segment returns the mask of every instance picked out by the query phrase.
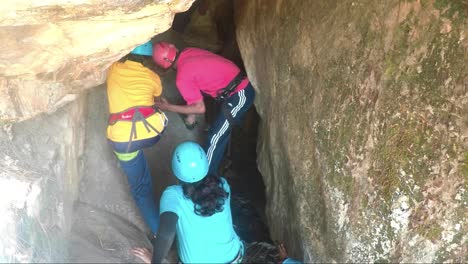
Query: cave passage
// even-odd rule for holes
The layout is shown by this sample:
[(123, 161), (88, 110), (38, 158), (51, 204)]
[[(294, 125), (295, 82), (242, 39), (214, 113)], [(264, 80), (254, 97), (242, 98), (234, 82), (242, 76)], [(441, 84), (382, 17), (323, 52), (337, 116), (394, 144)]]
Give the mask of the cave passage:
[[(129, 249), (134, 246), (150, 247), (148, 238), (150, 233), (132, 199), (129, 192), (126, 176), (118, 167), (118, 163), (104, 137), (106, 125), (107, 106), (106, 87), (103, 85), (88, 92), (88, 110), (85, 158), (85, 174), (80, 185), (80, 193), (76, 206), (70, 246), (70, 262), (92, 261), (97, 262), (107, 261), (120, 262), (136, 261), (130, 253)], [(246, 115), (242, 124), (233, 128), (232, 135), (220, 167), (221, 172), (231, 186), (232, 194), (231, 205), (235, 229), (240, 238), (247, 243), (260, 242), (270, 245), (271, 241), (265, 218), (265, 188), (262, 177), (257, 169), (256, 156), (257, 130), (260, 119), (253, 105)], [(241, 56), (236, 44), (231, 1), (226, 1), (227, 5), (214, 7), (207, 6), (197, 0), (190, 11), (176, 15), (173, 28), (152, 38), (153, 42), (164, 40), (175, 43), (179, 49), (192, 46), (206, 49), (230, 59), (243, 69)], [(169, 122), (160, 142), (144, 151), (151, 171), (157, 204), (165, 187), (176, 183), (176, 178), (172, 174), (170, 166), (173, 149), (181, 142), (187, 140), (194, 140), (204, 146), (209, 125), (220, 109), (218, 104), (209, 98), (204, 98), (207, 109), (205, 115), (196, 116), (199, 124), (193, 131), (186, 129), (179, 114), (166, 112)], [(175, 86), (175, 72), (171, 70), (165, 72), (155, 69), (160, 76), (163, 84), (163, 96), (172, 102), (182, 104), (183, 101)], [(204, 19), (210, 20), (213, 24), (211, 29), (218, 28), (216, 32), (199, 28), (196, 22)], [(176, 259), (174, 243), (168, 259)], [(213, 12), (227, 14), (217, 21)], [(264, 255), (273, 251), (260, 251)]]
[[(2, 47), (0, 60), (0, 263), (139, 263), (131, 248), (152, 248), (151, 241), (157, 231), (157, 206), (166, 187), (178, 183), (170, 165), (175, 146), (185, 141), (195, 141), (204, 146), (223, 146), (221, 156), (207, 150), (207, 157), (221, 163), (220, 172), (230, 183), (232, 227), (247, 246), (243, 261), (249, 263), (280, 263), (289, 257), (306, 262), (341, 263), (389, 262), (394, 263), (467, 263), (468, 222), (466, 218), (468, 161), (468, 75), (467, 0), (402, 1), (221, 0), (39, 1), (12, 1), (0, 8)], [(189, 63), (176, 88), (176, 71), (159, 69), (152, 60), (152, 43), (163, 40), (174, 43), (178, 49), (197, 47), (218, 54), (244, 69), (252, 84), (229, 98), (232, 115), (247, 113), (241, 126), (233, 128), (227, 150), (224, 146), (228, 124), (214, 101), (207, 97), (202, 105), (200, 94), (186, 100), (196, 103), (191, 109), (174, 106), (185, 104), (177, 88), (190, 90), (194, 85), (216, 97), (217, 90), (235, 77), (215, 73), (227, 69), (233, 75), (239, 71), (236, 67), (203, 51), (192, 49), (186, 56), (201, 54), (195, 62), (208, 59), (202, 66)], [(123, 151), (129, 161), (143, 151), (149, 166), (136, 166), (134, 179), (123, 172), (131, 165), (119, 161), (107, 139), (110, 107), (113, 113), (121, 111), (122, 126), (128, 128), (133, 113), (123, 113), (131, 107), (160, 105), (162, 108), (182, 112), (197, 112), (198, 127), (188, 130), (179, 114), (167, 111), (168, 125), (148, 107), (143, 108), (159, 131), (165, 129), (157, 143), (156, 131), (138, 130), (139, 138), (151, 141), (141, 152)], [(118, 94), (109, 106), (106, 79), (119, 67), (123, 67), (116, 79)], [(130, 183), (145, 175), (142, 199), (133, 199)], [(229, 227), (231, 251), (226, 262), (239, 256), (240, 243)], [(130, 56), (136, 63), (120, 64), (133, 49), (147, 43), (144, 56)], [(125, 145), (131, 133), (116, 128), (115, 142)], [(167, 262), (177, 263), (177, 240), (166, 257)], [(189, 231), (219, 233), (223, 232), (193, 224)], [(126, 92), (135, 94), (141, 104), (128, 102)], [(172, 105), (152, 99), (161, 93)], [(138, 204), (143, 200), (151, 208), (140, 211)], [(275, 245), (278, 240), (283, 243), (288, 253)], [(219, 199), (209, 205), (220, 207)], [(190, 245), (204, 246), (202, 241)]]

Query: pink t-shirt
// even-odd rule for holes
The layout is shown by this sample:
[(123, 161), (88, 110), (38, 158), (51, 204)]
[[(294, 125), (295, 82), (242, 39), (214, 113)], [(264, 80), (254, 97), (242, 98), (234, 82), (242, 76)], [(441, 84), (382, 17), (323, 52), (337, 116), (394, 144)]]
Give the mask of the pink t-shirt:
[[(187, 48), (182, 51), (177, 62), (177, 71), (176, 84), (179, 91), (187, 103), (189, 105), (201, 101), (203, 98), (203, 93), (213, 97), (217, 97), (219, 91), (226, 87), (235, 77), (240, 71), (240, 70), (234, 63), (227, 59), (208, 51), (196, 48)], [(233, 93), (243, 89), (247, 86), (249, 81), (247, 76), (238, 86)]]

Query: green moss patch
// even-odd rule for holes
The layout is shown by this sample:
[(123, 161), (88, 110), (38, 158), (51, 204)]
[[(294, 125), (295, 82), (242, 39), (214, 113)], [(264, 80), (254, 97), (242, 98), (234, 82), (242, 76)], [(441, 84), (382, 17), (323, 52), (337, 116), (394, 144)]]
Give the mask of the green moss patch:
[(467, 17), (468, 11), (468, 2), (464, 0), (436, 0), (434, 3), (434, 7), (439, 10), (440, 10), (443, 16), (448, 17), (453, 17), (453, 16), (458, 14), (461, 18), (463, 18)]

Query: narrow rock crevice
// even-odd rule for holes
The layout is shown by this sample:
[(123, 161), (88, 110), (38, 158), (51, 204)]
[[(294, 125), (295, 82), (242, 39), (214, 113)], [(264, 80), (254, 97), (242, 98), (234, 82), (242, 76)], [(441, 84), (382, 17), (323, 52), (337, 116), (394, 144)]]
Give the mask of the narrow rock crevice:
[[(17, 1), (0, 9), (0, 35), (3, 41), (0, 57), (0, 232), (0, 262), (136, 262), (129, 249), (134, 246), (150, 247), (148, 230), (130, 195), (127, 181), (106, 141), (107, 103), (105, 77), (108, 66), (138, 45), (150, 40), (170, 40), (180, 48), (191, 46), (204, 48), (230, 59), (245, 70), (256, 91), (255, 106), (247, 116), (242, 127), (235, 129), (222, 168), (233, 189), (232, 209), (237, 232), (247, 242), (260, 241), (251, 250), (268, 249), (261, 262), (275, 261), (272, 240), (284, 241), (292, 257), (307, 262), (467, 262), (466, 177), (468, 173), (468, 140), (466, 116), (468, 105), (467, 70), (468, 52), (467, 25), (468, 7), (464, 1), (401, 1), (215, 0), (99, 1), (83, 6), (82, 1), (55, 0), (42, 3), (35, 1)], [(194, 131), (188, 131), (177, 114), (168, 113), (169, 127), (159, 143), (146, 151), (158, 202), (165, 187), (176, 182), (169, 165), (173, 148), (181, 141), (192, 140), (204, 143), (207, 128), (217, 110), (215, 103), (206, 99), (207, 115), (198, 117), (200, 124)], [(163, 82), (164, 96), (173, 102), (184, 103), (175, 87), (175, 72), (158, 70)], [(174, 262), (177, 258), (174, 248), (166, 260)]]

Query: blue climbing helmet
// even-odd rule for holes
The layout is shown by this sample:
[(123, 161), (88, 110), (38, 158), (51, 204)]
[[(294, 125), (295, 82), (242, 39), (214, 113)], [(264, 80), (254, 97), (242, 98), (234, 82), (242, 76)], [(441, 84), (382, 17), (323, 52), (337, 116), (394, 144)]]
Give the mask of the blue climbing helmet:
[(177, 146), (173, 154), (172, 161), (172, 169), (175, 176), (180, 180), (187, 183), (193, 183), (201, 180), (207, 175), (208, 171), (208, 162), (205, 151), (203, 149), (198, 143), (191, 141), (185, 141)]
[(153, 45), (151, 41), (151, 40), (143, 44), (138, 46), (131, 51), (131, 55), (132, 54), (147, 56), (152, 56), (153, 54)]

